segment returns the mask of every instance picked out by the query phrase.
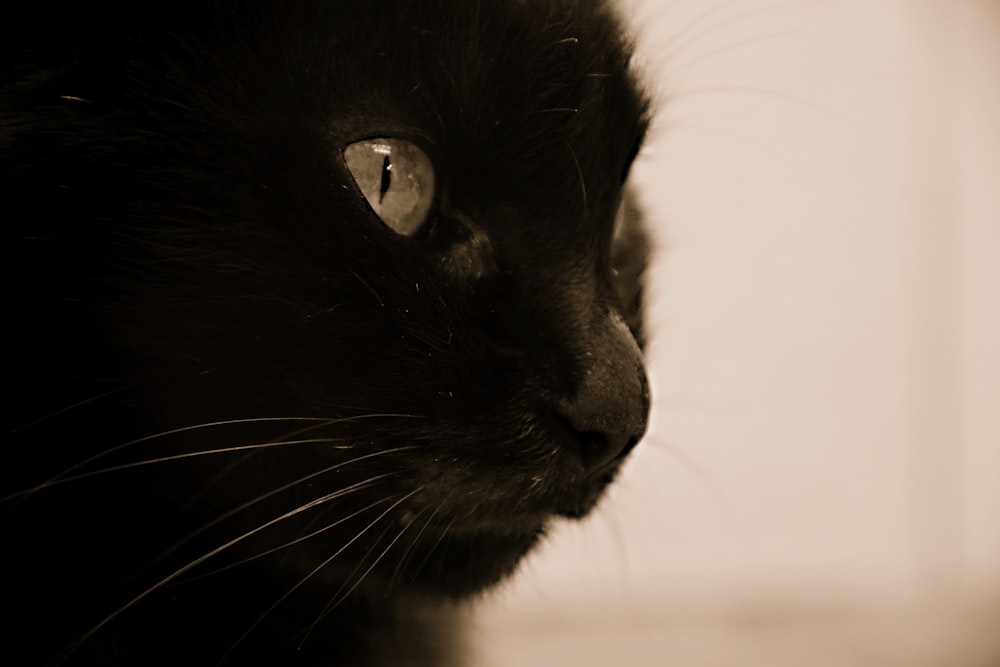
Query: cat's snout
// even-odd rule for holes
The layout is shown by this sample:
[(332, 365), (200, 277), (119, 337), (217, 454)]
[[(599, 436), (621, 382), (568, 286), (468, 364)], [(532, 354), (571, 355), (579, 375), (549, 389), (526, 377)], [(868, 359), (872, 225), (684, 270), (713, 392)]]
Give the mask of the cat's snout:
[(599, 469), (616, 459), (624, 457), (637, 443), (646, 429), (649, 406), (648, 382), (643, 368), (641, 352), (624, 322), (615, 314), (596, 332), (592, 333), (589, 347), (580, 360), (580, 381), (573, 395), (558, 401), (555, 406), (557, 414), (575, 434), (580, 457), (588, 471)]
[(575, 399), (559, 403), (558, 414), (575, 434), (580, 456), (588, 471), (598, 469), (615, 460), (624, 457), (638, 442), (645, 430), (649, 399), (644, 374), (640, 371), (642, 388), (641, 392), (623, 391), (613, 385), (597, 384), (585, 387)]

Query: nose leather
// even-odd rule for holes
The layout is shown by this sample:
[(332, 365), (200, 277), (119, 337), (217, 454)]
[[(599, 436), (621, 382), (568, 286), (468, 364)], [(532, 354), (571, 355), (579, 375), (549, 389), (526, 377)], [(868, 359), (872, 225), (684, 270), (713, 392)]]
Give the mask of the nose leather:
[(624, 455), (637, 443), (646, 429), (649, 406), (648, 384), (643, 366), (642, 353), (626, 324), (617, 311), (611, 311), (588, 332), (577, 360), (579, 371), (577, 387), (572, 394), (557, 401), (555, 406), (556, 412), (576, 434), (580, 456), (588, 470), (599, 468)]

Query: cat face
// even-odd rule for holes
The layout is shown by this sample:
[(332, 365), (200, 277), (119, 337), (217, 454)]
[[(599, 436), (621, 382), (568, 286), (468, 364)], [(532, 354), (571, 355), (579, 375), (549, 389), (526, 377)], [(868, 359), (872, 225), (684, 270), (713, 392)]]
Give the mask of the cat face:
[(595, 2), (441, 2), (427, 3), (268, 3), (158, 12), (122, 28), (107, 16), (39, 45), (32, 34), (8, 49), (18, 60), (3, 80), (0, 145), (5, 206), (11, 214), (9, 300), (23, 325), (3, 397), (10, 408), (9, 532), (20, 537), (17, 564), (39, 590), (72, 598), (55, 621), (61, 640), (110, 636), (123, 647), (161, 636), (148, 627), (186, 627), (221, 607), (234, 627), (296, 629), (355, 602), (401, 595), (462, 597), (507, 575), (555, 516), (580, 517), (591, 509), (645, 429), (649, 400), (640, 350), (639, 288), (645, 240), (623, 183), (645, 130), (645, 106), (628, 69), (628, 52), (607, 9)]

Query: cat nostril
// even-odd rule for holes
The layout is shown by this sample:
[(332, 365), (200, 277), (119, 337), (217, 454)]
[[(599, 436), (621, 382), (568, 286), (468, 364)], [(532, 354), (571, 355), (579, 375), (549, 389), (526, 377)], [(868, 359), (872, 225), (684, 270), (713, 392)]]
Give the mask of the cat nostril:
[(625, 440), (593, 431), (576, 433), (579, 451), (586, 469), (596, 469), (619, 458), (623, 458), (639, 439), (633, 438)]
[[(649, 395), (645, 373), (639, 368), (630, 375), (617, 374), (592, 375), (589, 382), (584, 382), (578, 389), (575, 396), (556, 401), (553, 411), (571, 433), (581, 460), (589, 472), (624, 458), (638, 442), (646, 429), (649, 407)], [(594, 375), (601, 380), (595, 382)]]
[(593, 467), (595, 462), (605, 459), (612, 448), (607, 438), (602, 434), (595, 432), (584, 432), (582, 433), (576, 433), (577, 437), (579, 450), (585, 464), (588, 468)]
[(589, 471), (598, 469), (617, 460), (623, 459), (634, 447), (638, 442), (641, 436), (641, 431), (635, 434), (619, 428), (608, 428), (604, 430), (582, 430), (579, 423), (564, 415), (560, 415), (561, 419), (573, 434), (578, 452), (585, 467)]

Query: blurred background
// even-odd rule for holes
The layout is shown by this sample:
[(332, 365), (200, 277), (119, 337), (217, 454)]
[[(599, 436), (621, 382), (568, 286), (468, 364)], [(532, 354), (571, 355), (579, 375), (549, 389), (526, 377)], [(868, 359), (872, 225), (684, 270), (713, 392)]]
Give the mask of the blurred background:
[(511, 584), (480, 601), (474, 623), (470, 663), (482, 667), (661, 665), (668, 667), (1000, 667), (1000, 0), (625, 0), (623, 10), (639, 31), (641, 62), (660, 110), (651, 139), (633, 173), (658, 246), (649, 286), (650, 369), (655, 403), (651, 430), (596, 516), (581, 524), (562, 524)]

